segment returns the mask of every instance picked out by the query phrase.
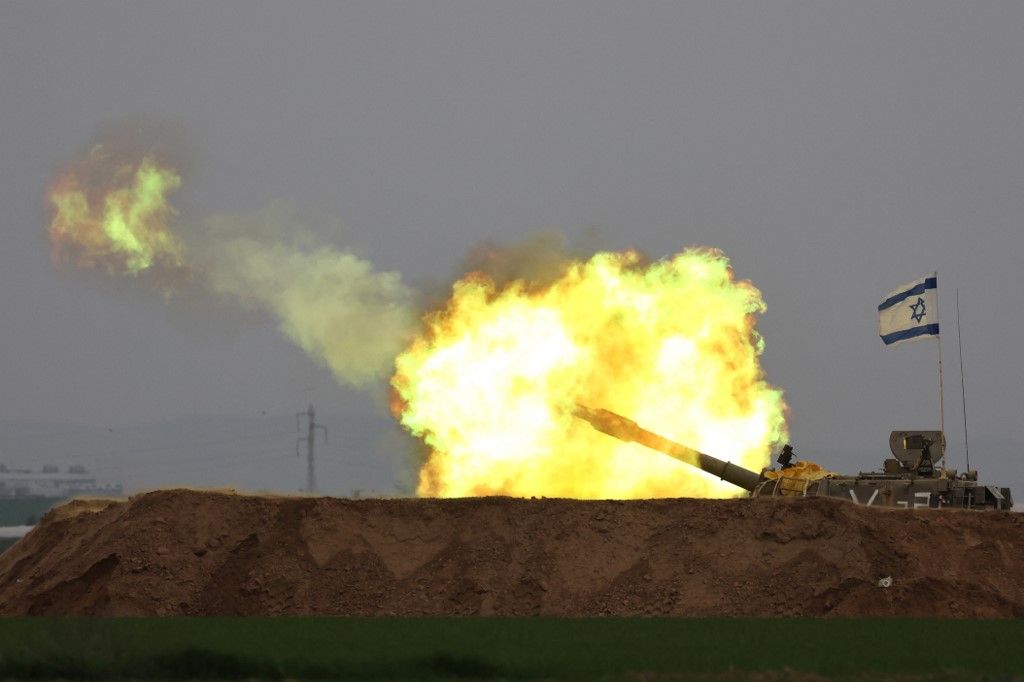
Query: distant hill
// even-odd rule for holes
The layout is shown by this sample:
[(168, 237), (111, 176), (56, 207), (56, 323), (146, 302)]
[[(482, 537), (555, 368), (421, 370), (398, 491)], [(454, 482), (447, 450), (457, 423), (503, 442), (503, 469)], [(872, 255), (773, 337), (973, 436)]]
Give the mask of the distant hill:
[[(0, 420), (0, 464), (37, 469), (46, 464), (56, 464), (63, 470), (70, 464), (82, 464), (98, 476), (99, 482), (121, 482), (127, 493), (164, 486), (235, 487), (248, 490), (293, 491), (304, 489), (306, 472), (305, 451), (296, 459), (296, 431), (295, 414), (285, 415), (233, 416), (195, 415), (123, 428), (104, 428), (62, 423), (49, 424), (19, 420)], [(416, 489), (418, 443), (402, 431), (389, 416), (370, 410), (318, 415), (318, 420), (329, 428), (329, 444), (317, 443), (317, 472), (320, 492), (333, 495), (385, 495), (410, 494)], [(1011, 487), (1018, 504), (1024, 504), (1024, 473), (1019, 464), (1024, 442), (978, 434), (971, 441), (971, 463), (985, 482)], [(798, 456), (817, 462), (834, 471), (848, 473), (878, 469), (889, 454), (885, 440), (869, 452), (852, 451), (841, 444), (796, 443)], [(965, 468), (960, 444), (950, 444), (949, 465), (960, 470)]]
[[(84, 426), (65, 423), (46, 423), (17, 420), (0, 420), (0, 462), (8, 466), (38, 469), (49, 463), (64, 468), (81, 463), (102, 482), (122, 482), (127, 493), (164, 486), (234, 487), (251, 490), (296, 491), (306, 487), (306, 461), (304, 445), (296, 458), (296, 429), (295, 415), (224, 416), (195, 415), (159, 422), (135, 425), (127, 428)], [(329, 443), (316, 442), (318, 488), (322, 493), (347, 496), (361, 490), (390, 494), (409, 493), (415, 488), (414, 442), (386, 415), (367, 413), (317, 414), (318, 421), (328, 427)]]

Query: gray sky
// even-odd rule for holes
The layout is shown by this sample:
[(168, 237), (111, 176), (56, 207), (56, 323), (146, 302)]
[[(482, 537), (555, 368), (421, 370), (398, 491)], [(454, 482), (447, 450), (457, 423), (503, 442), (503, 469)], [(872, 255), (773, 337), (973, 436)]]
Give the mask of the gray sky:
[(609, 247), (636, 247), (658, 257), (692, 244), (721, 247), (739, 274), (761, 287), (769, 307), (761, 322), (768, 379), (786, 391), (796, 452), (845, 471), (879, 465), (892, 428), (933, 428), (938, 421), (935, 343), (925, 342), (885, 350), (877, 335), (877, 302), (892, 288), (937, 268), (945, 338), (947, 430), (953, 464), (962, 468), (962, 439), (953, 291), (960, 288), (973, 464), (990, 480), (1011, 480), (1024, 496), (1024, 363), (1020, 356), (1024, 195), (1024, 4), (1017, 2), (696, 3), (502, 2), (373, 2), (359, 3), (3, 2), (0, 8), (0, 417), (119, 425), (191, 414), (290, 414), (311, 399), (332, 413), (361, 408), (366, 397), (342, 388), (268, 324), (200, 325), (144, 295), (129, 295), (49, 266), (43, 193), (52, 170), (82, 148), (103, 121), (139, 113), (180, 120), (193, 144), (193, 164), (176, 202), (185, 212), (249, 211), (281, 197), (342, 222), (346, 247), (411, 281), (447, 279), (472, 244), (482, 240), (515, 241), (538, 229), (557, 229), (572, 237), (597, 227)]

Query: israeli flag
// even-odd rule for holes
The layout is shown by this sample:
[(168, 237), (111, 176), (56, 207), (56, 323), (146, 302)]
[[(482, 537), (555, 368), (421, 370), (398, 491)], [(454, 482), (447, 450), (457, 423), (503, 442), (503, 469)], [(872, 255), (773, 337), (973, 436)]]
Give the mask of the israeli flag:
[(937, 293), (937, 273), (933, 273), (909, 283), (890, 293), (879, 305), (879, 333), (885, 345), (893, 345), (930, 336), (939, 336)]

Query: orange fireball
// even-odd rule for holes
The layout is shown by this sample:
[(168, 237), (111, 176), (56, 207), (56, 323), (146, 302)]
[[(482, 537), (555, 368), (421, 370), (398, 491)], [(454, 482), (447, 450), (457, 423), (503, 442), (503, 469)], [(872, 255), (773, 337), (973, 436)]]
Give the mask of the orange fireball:
[(183, 266), (182, 244), (168, 228), (168, 221), (175, 213), (166, 196), (181, 185), (181, 179), (173, 169), (163, 166), (153, 156), (145, 156), (139, 161), (113, 162), (98, 145), (86, 158), (73, 168), (58, 175), (49, 194), (53, 215), (49, 230), (54, 259), (59, 262), (71, 262), (80, 267), (100, 267), (111, 275), (136, 275), (158, 264), (174, 270)]
[(755, 314), (765, 310), (760, 292), (749, 282), (735, 280), (726, 257), (716, 250), (691, 249), (647, 266), (636, 252), (598, 254), (586, 262), (571, 263), (560, 278), (542, 287), (517, 280), (501, 288), (478, 272), (457, 282), (444, 309), (427, 316), (421, 333), (397, 359), (392, 385), (397, 394), (396, 411), (402, 424), (431, 448), (420, 474), (419, 494), (434, 496), (511, 495), (587, 498), (724, 497), (737, 495), (737, 488), (640, 445), (615, 440), (572, 418), (576, 403), (609, 409), (638, 421), (666, 437), (757, 471), (767, 464), (772, 446), (787, 439), (783, 393), (766, 383), (759, 360), (764, 345), (755, 328)]

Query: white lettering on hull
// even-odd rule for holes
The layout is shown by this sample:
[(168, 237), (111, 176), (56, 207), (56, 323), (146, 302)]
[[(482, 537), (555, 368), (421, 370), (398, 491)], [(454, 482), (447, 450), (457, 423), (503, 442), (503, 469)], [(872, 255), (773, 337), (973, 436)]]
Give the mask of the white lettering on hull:
[(924, 491), (914, 493), (914, 500), (912, 505), (908, 500), (902, 500), (897, 502), (897, 505), (902, 508), (929, 508), (932, 495), (932, 493)]
[[(878, 494), (879, 490), (876, 488), (872, 493), (869, 499), (865, 502), (865, 506), (871, 506), (876, 498)], [(852, 499), (856, 503), (861, 504), (861, 503), (856, 494), (856, 491), (850, 488), (849, 493)]]

